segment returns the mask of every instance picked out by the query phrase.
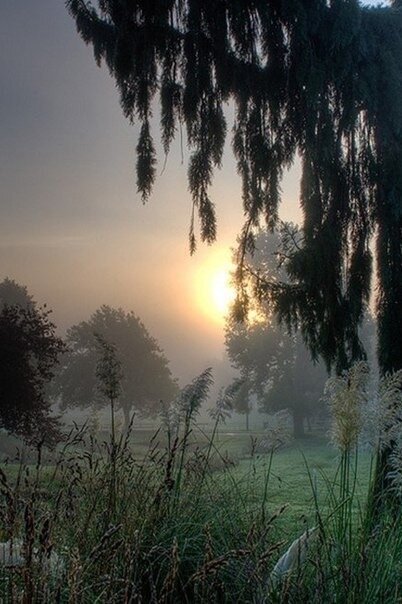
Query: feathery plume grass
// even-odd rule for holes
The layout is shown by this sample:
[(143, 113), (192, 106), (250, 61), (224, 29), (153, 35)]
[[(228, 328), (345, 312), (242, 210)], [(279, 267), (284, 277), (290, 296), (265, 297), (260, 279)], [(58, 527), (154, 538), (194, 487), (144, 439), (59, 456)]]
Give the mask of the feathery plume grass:
[(330, 408), (333, 420), (331, 437), (334, 443), (339, 447), (342, 452), (349, 451), (357, 443), (363, 424), (362, 409), (368, 398), (369, 366), (364, 362), (359, 362), (352, 366), (350, 370), (343, 373), (342, 375), (333, 377), (328, 379), (325, 388), (324, 397)]
[(244, 382), (244, 380), (240, 378), (235, 380), (225, 388), (221, 388), (216, 401), (215, 406), (209, 409), (209, 414), (212, 419), (220, 423), (224, 423), (232, 414), (233, 410), (233, 402)]
[(378, 394), (376, 402), (377, 415), (376, 419), (377, 429), (377, 446), (381, 449), (388, 446), (393, 442), (399, 442), (401, 434), (402, 410), (402, 370), (383, 376), (379, 381)]
[(196, 415), (198, 414), (202, 403), (206, 401), (208, 397), (210, 388), (213, 383), (212, 372), (212, 368), (207, 368), (189, 384), (182, 389), (177, 398), (176, 404), (180, 414), (187, 422)]

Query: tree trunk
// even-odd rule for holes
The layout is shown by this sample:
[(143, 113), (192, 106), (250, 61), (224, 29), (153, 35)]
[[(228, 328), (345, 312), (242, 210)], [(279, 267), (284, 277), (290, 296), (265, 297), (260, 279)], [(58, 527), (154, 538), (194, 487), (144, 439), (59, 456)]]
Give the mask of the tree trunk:
[[(402, 369), (402, 218), (400, 208), (402, 197), (402, 137), (395, 134), (393, 145), (381, 135), (393, 126), (384, 122), (384, 116), (377, 125), (376, 138), (379, 159), (378, 174), (378, 184), (376, 194), (378, 231), (376, 252), (377, 264), (378, 292), (377, 300), (378, 358), (379, 371), (382, 376)], [(391, 454), (395, 447), (395, 442), (388, 442), (385, 447), (377, 453), (377, 460), (373, 491), (373, 512), (376, 517), (384, 503), (395, 502), (395, 497), (390, 489)]]
[(130, 413), (131, 409), (130, 407), (123, 405), (122, 408), (124, 419), (124, 429), (125, 433), (127, 433), (129, 429), (131, 420), (131, 415)]
[(245, 414), (246, 420), (246, 431), (249, 431), (249, 410), (247, 410)]
[[(379, 290), (378, 301), (378, 361), (381, 376), (394, 372), (402, 368), (402, 252), (401, 248), (402, 236), (402, 219), (396, 220), (389, 208), (387, 214), (391, 214), (378, 231), (377, 249)], [(390, 457), (396, 444), (392, 441), (387, 443), (383, 449), (377, 453), (376, 470), (373, 494), (373, 502), (376, 509), (380, 508), (385, 494), (387, 500), (394, 499), (390, 495), (390, 473), (393, 469), (390, 463)]]
[(293, 421), (293, 434), (295, 438), (304, 438), (305, 436), (304, 425), (304, 417), (303, 413), (301, 413), (299, 409), (295, 408), (297, 409), (293, 409), (292, 413)]

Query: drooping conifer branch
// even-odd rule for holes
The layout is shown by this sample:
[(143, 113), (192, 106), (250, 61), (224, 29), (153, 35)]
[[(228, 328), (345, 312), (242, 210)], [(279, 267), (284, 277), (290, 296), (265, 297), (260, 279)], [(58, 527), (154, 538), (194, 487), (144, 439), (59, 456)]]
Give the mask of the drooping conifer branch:
[[(277, 223), (282, 173), (299, 153), (302, 164), (300, 201), (304, 216), (304, 244), (287, 264), (293, 285), (271, 299), (283, 320), (298, 323), (314, 355), (323, 355), (328, 365), (341, 369), (362, 354), (357, 330), (370, 294), (372, 260), (369, 244), (376, 230), (379, 297), (380, 366), (383, 372), (402, 367), (402, 358), (390, 343), (390, 331), (395, 323), (402, 339), (401, 287), (402, 109), (402, 17), (399, 0), (389, 8), (365, 9), (355, 0), (235, 0), (158, 0), (98, 0), (96, 9), (86, 0), (67, 0), (67, 6), (84, 41), (92, 46), (97, 63), (105, 62), (117, 84), (124, 116), (142, 123), (137, 150), (137, 184), (144, 201), (150, 195), (155, 176), (155, 155), (151, 129), (152, 109), (159, 98), (162, 142), (166, 154), (179, 126), (185, 127), (190, 154), (188, 177), (190, 193), (200, 219), (201, 240), (212, 242), (216, 236), (216, 215), (209, 191), (215, 169), (221, 164), (226, 135), (225, 103), (230, 100), (234, 103), (233, 150), (241, 179), (246, 223), (242, 245), (244, 250), (252, 248), (253, 232), (263, 220), (271, 229)], [(196, 242), (193, 228), (189, 231), (192, 252)]]

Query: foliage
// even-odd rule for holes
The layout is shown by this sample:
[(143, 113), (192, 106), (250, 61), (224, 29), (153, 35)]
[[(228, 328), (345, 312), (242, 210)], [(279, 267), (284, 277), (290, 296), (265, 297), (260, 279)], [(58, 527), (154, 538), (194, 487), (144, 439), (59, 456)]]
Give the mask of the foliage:
[[(325, 369), (321, 363), (314, 364), (302, 340), (300, 332), (288, 334), (285, 326), (279, 324), (273, 315), (272, 308), (251, 289), (247, 293), (247, 304), (250, 317), (256, 316), (255, 320), (246, 320), (242, 317), (238, 318), (235, 304), (232, 315), (227, 322), (225, 338), (228, 355), (233, 364), (244, 378), (245, 382), (236, 401), (236, 408), (247, 412), (250, 396), (256, 396), (261, 409), (268, 411), (287, 409), (291, 412), (294, 422), (294, 432), (296, 436), (302, 436), (304, 419), (314, 414), (320, 406), (320, 401), (327, 376)], [(256, 248), (253, 256), (247, 255), (244, 266), (253, 274), (264, 275), (265, 279), (286, 281), (286, 260), (295, 243), (299, 244), (302, 237), (301, 231), (291, 224), (283, 223), (281, 231), (260, 231), (256, 237)]]
[(102, 305), (89, 319), (69, 328), (66, 338), (69, 349), (57, 378), (57, 389), (61, 397), (63, 407), (75, 406), (86, 407), (90, 405), (103, 406), (106, 402), (104, 397), (100, 395), (96, 373), (99, 354), (99, 337), (107, 342), (109, 347), (113, 342), (116, 354), (115, 362), (120, 364), (123, 375), (119, 383), (121, 387), (118, 403), (125, 414), (126, 429), (130, 422), (130, 412), (134, 409), (145, 415), (154, 415), (158, 412), (160, 399), (172, 400), (177, 392), (177, 385), (171, 374), (166, 357), (155, 340), (149, 333), (139, 318), (132, 313)]
[[(314, 355), (323, 355), (327, 363), (344, 369), (350, 361), (361, 356), (358, 328), (369, 296), (372, 261), (369, 243), (377, 228), (378, 301), (380, 368), (384, 372), (402, 367), (401, 349), (390, 338), (392, 329), (402, 333), (402, 320), (397, 301), (402, 298), (402, 268), (400, 202), (402, 195), (402, 110), (397, 100), (402, 93), (402, 15), (398, 1), (393, 7), (372, 9), (361, 6), (357, 0), (298, 0), (294, 2), (207, 2), (171, 0), (162, 4), (116, 0), (98, 1), (98, 10), (85, 0), (68, 0), (67, 5), (85, 42), (92, 45), (97, 63), (105, 62), (117, 84), (124, 115), (143, 124), (137, 149), (138, 187), (146, 199), (155, 177), (155, 154), (150, 131), (151, 110), (154, 97), (159, 91), (162, 137), (166, 153), (179, 125), (186, 125), (188, 144), (192, 151), (188, 170), (189, 188), (201, 222), (201, 239), (211, 242), (216, 236), (214, 207), (208, 192), (214, 170), (221, 162), (227, 129), (223, 106), (230, 98), (234, 104), (233, 148), (242, 182), (246, 222), (242, 237), (239, 279), (245, 251), (254, 245), (253, 231), (263, 217), (269, 227), (276, 225), (282, 173), (299, 153), (302, 161), (301, 203), (304, 213), (304, 242), (289, 264), (292, 285), (269, 284), (267, 294), (276, 305), (280, 316), (290, 324), (299, 324)], [(195, 245), (194, 220), (189, 231), (192, 250)]]
[(252, 396), (256, 396), (259, 409), (266, 411), (275, 411), (286, 408), (293, 415), (295, 436), (303, 435), (303, 419), (315, 414), (320, 408), (320, 401), (327, 376), (325, 369), (322, 364), (314, 365), (299, 335), (289, 336), (284, 328), (275, 323), (263, 322), (236, 324), (226, 330), (226, 344), (229, 357), (244, 378), (245, 382), (236, 399), (235, 407), (240, 413)]
[(246, 415), (246, 426), (248, 429), (248, 417), (252, 409), (252, 394), (250, 391), (250, 384), (248, 380), (244, 376), (240, 379), (242, 383), (235, 396), (233, 402), (233, 410), (237, 413), (242, 415)]
[(31, 296), (28, 292), (27, 287), (19, 284), (14, 280), (7, 277), (0, 283), (0, 307), (6, 305), (10, 306), (13, 305), (17, 305), (23, 308), (33, 308), (36, 304)]
[(322, 398), (325, 382), (327, 378), (327, 373), (322, 363), (313, 363), (300, 335), (296, 335), (293, 339), (288, 339), (289, 344), (288, 349), (290, 355), (283, 365), (276, 368), (271, 387), (265, 395), (264, 400), (264, 406), (275, 411), (286, 408), (293, 416), (295, 436), (304, 436), (304, 419), (316, 416), (322, 409)]
[(10, 306), (5, 305), (0, 312), (0, 426), (8, 431), (16, 434), (29, 441), (37, 441), (45, 440), (49, 443), (60, 437), (57, 419), (51, 415), (50, 403), (48, 399), (46, 389), (53, 376), (60, 355), (65, 349), (63, 342), (55, 333), (55, 326), (49, 319), (50, 311), (39, 310), (31, 306), (24, 308), (18, 305)]
[[(382, 375), (402, 369), (402, 315), (399, 304), (402, 299), (402, 105), (398, 100), (402, 95), (402, 8), (400, 0), (393, 0), (391, 6), (374, 9), (361, 6), (358, 0), (227, 1), (169, 0), (162, 4), (143, 0), (98, 0), (97, 8), (85, 0), (67, 0), (67, 6), (85, 43), (92, 45), (98, 66), (104, 61), (116, 83), (124, 116), (142, 123), (137, 152), (137, 185), (145, 200), (148, 196), (155, 177), (155, 153), (150, 130), (151, 109), (157, 91), (160, 99), (162, 137), (166, 153), (179, 125), (185, 124), (190, 154), (188, 177), (193, 209), (190, 231), (190, 249), (195, 251), (194, 212), (198, 208), (202, 240), (210, 242), (216, 238), (215, 209), (209, 195), (214, 169), (221, 164), (227, 128), (223, 107), (230, 99), (234, 104), (233, 149), (242, 183), (245, 221), (239, 253), (239, 303), (243, 304), (244, 257), (254, 246), (254, 232), (263, 218), (270, 229), (277, 224), (281, 177), (299, 153), (302, 166), (300, 201), (303, 211), (303, 245), (296, 249), (286, 264), (291, 283), (257, 280), (257, 287), (288, 327), (298, 327), (314, 358), (323, 357), (328, 367), (335, 367), (338, 374), (364, 355), (358, 331), (370, 297), (373, 263), (370, 244), (376, 235), (378, 347), (379, 368)], [(383, 463), (386, 474), (387, 454)]]

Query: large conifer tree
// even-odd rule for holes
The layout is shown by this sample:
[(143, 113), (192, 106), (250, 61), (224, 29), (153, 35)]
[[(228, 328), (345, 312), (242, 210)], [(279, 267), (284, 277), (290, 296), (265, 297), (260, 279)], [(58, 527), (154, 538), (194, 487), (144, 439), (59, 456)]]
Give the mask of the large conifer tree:
[(357, 330), (369, 297), (372, 260), (369, 244), (375, 232), (378, 288), (379, 367), (382, 373), (402, 368), (402, 106), (402, 8), (399, 0), (386, 8), (368, 9), (353, 0), (98, 0), (97, 9), (86, 0), (67, 0), (68, 7), (85, 42), (92, 45), (97, 63), (105, 61), (118, 87), (124, 116), (142, 123), (137, 149), (137, 183), (144, 200), (149, 196), (155, 177), (155, 152), (150, 129), (151, 106), (157, 92), (160, 98), (162, 142), (167, 153), (179, 122), (186, 127), (190, 156), (188, 176), (194, 211), (190, 229), (190, 250), (196, 248), (194, 213), (198, 209), (201, 239), (211, 243), (216, 237), (215, 207), (208, 193), (215, 167), (220, 166), (227, 129), (223, 106), (230, 98), (234, 103), (233, 148), (243, 185), (243, 201), (246, 217), (239, 260), (239, 276), (242, 280), (242, 259), (253, 244), (253, 233), (262, 218), (271, 228), (276, 224), (282, 173), (298, 152), (302, 159), (301, 203), (304, 214), (304, 245), (293, 257), (289, 267), (293, 285), (266, 284), (266, 294), (286, 322), (299, 325), (313, 355), (322, 355), (328, 364), (341, 370), (362, 354)]

